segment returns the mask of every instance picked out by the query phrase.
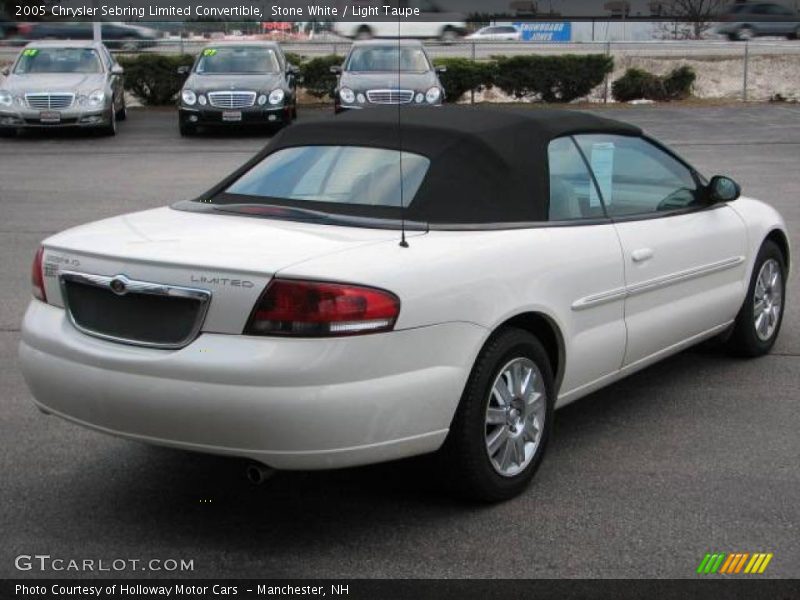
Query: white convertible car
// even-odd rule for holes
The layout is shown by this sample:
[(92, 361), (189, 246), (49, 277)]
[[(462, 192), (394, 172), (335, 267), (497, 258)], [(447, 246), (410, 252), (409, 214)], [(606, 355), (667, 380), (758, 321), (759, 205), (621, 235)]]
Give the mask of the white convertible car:
[(634, 126), (574, 111), (502, 111), (444, 107), (440, 111), (376, 110), (295, 125), (276, 136), (263, 152), (202, 197), (172, 206), (119, 216), (69, 230), (46, 239), (33, 261), (33, 298), (23, 322), (20, 362), (37, 405), (45, 412), (106, 433), (191, 450), (246, 457), (274, 469), (324, 469), (371, 463), (439, 451), (445, 474), (472, 496), (495, 501), (519, 493), (542, 460), (555, 409), (698, 342), (717, 336), (739, 355), (756, 356), (769, 352), (780, 330), (790, 247), (782, 218), (771, 206), (739, 195), (739, 186), (726, 177), (703, 178), (692, 166)]

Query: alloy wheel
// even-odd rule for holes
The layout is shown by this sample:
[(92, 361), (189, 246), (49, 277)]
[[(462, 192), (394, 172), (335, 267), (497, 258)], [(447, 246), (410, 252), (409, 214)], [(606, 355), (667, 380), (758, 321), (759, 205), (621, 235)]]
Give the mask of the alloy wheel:
[(762, 341), (767, 341), (773, 336), (780, 321), (782, 307), (783, 285), (781, 267), (775, 259), (770, 258), (763, 263), (757, 277), (754, 292), (754, 326), (757, 337)]
[(491, 388), (485, 416), (485, 438), (486, 450), (495, 471), (505, 477), (513, 477), (521, 472), (531, 463), (539, 446), (544, 428), (547, 403), (546, 392), (542, 374), (534, 362), (528, 358), (520, 357), (510, 361), (501, 369)]
[(749, 27), (742, 27), (738, 33), (738, 38), (743, 41), (748, 41), (752, 40), (755, 36), (753, 29)]

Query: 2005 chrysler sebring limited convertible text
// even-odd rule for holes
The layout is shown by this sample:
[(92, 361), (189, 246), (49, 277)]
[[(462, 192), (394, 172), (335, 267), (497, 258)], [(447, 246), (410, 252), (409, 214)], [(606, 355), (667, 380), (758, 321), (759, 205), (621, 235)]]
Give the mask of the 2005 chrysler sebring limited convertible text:
[(113, 218), (62, 232), (45, 240), (33, 263), (33, 299), (24, 320), (20, 356), (25, 377), (41, 410), (102, 431), (156, 444), (245, 457), (278, 469), (322, 469), (364, 464), (439, 451), (444, 473), (471, 495), (491, 501), (521, 492), (540, 462), (553, 424), (554, 409), (703, 339), (719, 336), (739, 355), (756, 356), (770, 351), (780, 328), (789, 255), (785, 225), (777, 212), (759, 201), (739, 196), (739, 186), (724, 176), (707, 180), (683, 160), (633, 126), (577, 112), (535, 111), (520, 113), (460, 108), (435, 110), (377, 109), (297, 125), (278, 134), (261, 154), (197, 200)]

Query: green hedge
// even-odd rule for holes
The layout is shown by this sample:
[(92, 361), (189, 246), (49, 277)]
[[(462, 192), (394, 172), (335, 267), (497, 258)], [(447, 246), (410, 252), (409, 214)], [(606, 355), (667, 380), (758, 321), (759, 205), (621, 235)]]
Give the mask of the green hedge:
[[(434, 60), (435, 66), (445, 66), (448, 70), (440, 75), (447, 102), (456, 102), (467, 92), (474, 90), (478, 91), (495, 85), (507, 93), (519, 98), (534, 97), (545, 102), (569, 102), (589, 94), (593, 88), (602, 83), (607, 74), (613, 69), (613, 58), (605, 55), (593, 54), (589, 55), (495, 57), (488, 61), (475, 61), (465, 58), (442, 58)], [(301, 55), (287, 55), (287, 60), (300, 67), (304, 86), (309, 94), (318, 98), (328, 95), (335, 88), (336, 76), (330, 73), (330, 67), (342, 64), (342, 56), (329, 55), (306, 61)]]
[(290, 52), (286, 52), (284, 55), (287, 62), (295, 66), (300, 67), (306, 60), (306, 56), (295, 53)]
[(638, 68), (629, 68), (623, 76), (612, 83), (612, 94), (617, 101), (624, 102), (641, 99), (660, 101), (680, 100), (690, 96), (692, 87), (696, 78), (694, 70), (688, 66), (682, 66), (671, 71), (668, 75), (661, 77)]
[(456, 102), (466, 93), (473, 90), (478, 91), (492, 86), (494, 71), (494, 63), (479, 62), (464, 58), (440, 58), (434, 60), (435, 65), (446, 67), (446, 71), (438, 76), (445, 90), (445, 98), (447, 102)]
[(585, 96), (595, 87), (600, 84), (613, 68), (613, 57), (601, 54), (542, 56), (537, 55), (506, 57), (502, 56), (494, 57), (495, 63), (494, 84), (505, 92), (517, 98), (531, 98), (552, 103), (569, 102)]
[(300, 70), (303, 81), (302, 85), (309, 94), (315, 97), (320, 98), (327, 96), (331, 96), (336, 84), (336, 75), (330, 72), (330, 66), (338, 66), (343, 63), (344, 57), (336, 55), (328, 55), (321, 57), (315, 58), (300, 64)]
[(191, 66), (194, 62), (194, 57), (190, 55), (177, 55), (141, 54), (134, 57), (119, 57), (119, 62), (125, 70), (124, 80), (125, 90), (135, 95), (143, 104), (151, 106), (172, 104), (187, 77), (178, 74), (177, 69), (181, 66)]
[[(595, 54), (589, 55), (491, 57), (490, 61), (475, 61), (465, 58), (444, 58), (435, 60), (436, 66), (444, 66), (448, 69), (440, 77), (448, 102), (456, 102), (467, 92), (494, 86), (517, 98), (530, 98), (550, 103), (569, 102), (587, 95), (602, 82), (613, 66), (613, 59), (609, 56)], [(176, 73), (179, 66), (193, 65), (194, 57), (190, 55), (167, 56), (155, 54), (142, 54), (135, 57), (121, 57), (120, 62), (125, 69), (125, 88), (147, 105), (165, 105), (173, 102), (185, 79)], [(329, 96), (335, 87), (336, 76), (330, 72), (330, 67), (343, 64), (343, 56), (329, 55), (306, 60), (304, 56), (289, 53), (286, 60), (299, 67), (303, 81), (301, 85), (309, 95), (319, 98)], [(678, 97), (693, 81), (695, 73), (678, 70), (663, 80), (663, 86), (673, 96)]]
[(692, 88), (696, 79), (696, 74), (692, 67), (684, 65), (673, 70), (664, 79), (664, 89), (669, 99), (674, 100), (684, 99), (691, 96)]

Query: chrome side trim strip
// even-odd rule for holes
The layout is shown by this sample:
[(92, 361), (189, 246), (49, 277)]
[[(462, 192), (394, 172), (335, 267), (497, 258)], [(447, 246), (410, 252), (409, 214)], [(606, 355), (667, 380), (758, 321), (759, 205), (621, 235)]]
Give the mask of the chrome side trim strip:
[(596, 294), (586, 296), (575, 301), (571, 306), (572, 310), (578, 311), (622, 299), (641, 294), (672, 285), (735, 267), (745, 262), (745, 256), (736, 256), (716, 262), (659, 277), (622, 288), (617, 288)]
[[(165, 349), (178, 349), (184, 347), (193, 341), (199, 334), (205, 319), (211, 300), (211, 291), (208, 290), (133, 280), (123, 275), (107, 276), (69, 271), (61, 271), (59, 275), (59, 283), (65, 310), (72, 325), (81, 332), (101, 339), (135, 346)], [(185, 338), (174, 343), (159, 343), (118, 337), (89, 329), (77, 323), (70, 308), (66, 286), (67, 282), (73, 282), (107, 289), (119, 295), (134, 293), (196, 300), (199, 305), (195, 322), (190, 332)]]
[(572, 310), (577, 311), (612, 302), (627, 297), (627, 293), (625, 288), (618, 288), (588, 296), (576, 300), (571, 306)]
[(713, 263), (662, 276), (627, 287), (627, 296), (632, 296), (662, 288), (671, 285), (732, 268), (744, 262), (745, 256), (737, 256)]

